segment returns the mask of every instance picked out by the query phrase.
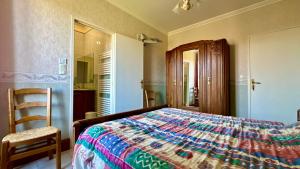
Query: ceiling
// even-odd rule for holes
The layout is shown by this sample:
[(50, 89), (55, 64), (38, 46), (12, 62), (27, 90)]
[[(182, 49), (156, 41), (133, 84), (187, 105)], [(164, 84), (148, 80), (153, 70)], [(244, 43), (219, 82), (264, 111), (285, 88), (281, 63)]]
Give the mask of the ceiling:
[[(200, 6), (195, 5), (190, 11), (180, 14), (172, 12), (173, 7), (177, 4), (178, 0), (106, 0), (110, 3), (119, 8), (132, 15), (162, 32), (165, 33), (205, 20), (211, 18), (254, 4), (264, 0), (200, 0)], [(196, 0), (191, 0), (194, 2)]]

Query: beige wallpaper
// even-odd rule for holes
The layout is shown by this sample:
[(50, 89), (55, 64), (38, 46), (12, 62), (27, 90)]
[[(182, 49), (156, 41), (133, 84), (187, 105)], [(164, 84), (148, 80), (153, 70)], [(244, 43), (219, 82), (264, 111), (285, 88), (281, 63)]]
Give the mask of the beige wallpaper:
[[(6, 91), (8, 87), (13, 87), (32, 86), (36, 87), (53, 86), (54, 90), (57, 94), (55, 99), (64, 104), (57, 104), (57, 109), (54, 113), (55, 119), (54, 125), (62, 129), (64, 138), (69, 137), (69, 107), (68, 103), (69, 97), (69, 86), (70, 78), (69, 73), (64, 76), (58, 76), (58, 58), (63, 57), (70, 58), (71, 42), (71, 18), (74, 17), (98, 26), (110, 31), (120, 33), (135, 38), (137, 33), (144, 33), (151, 37), (156, 37), (164, 41), (161, 44), (145, 46), (145, 80), (149, 88), (153, 88), (164, 94), (165, 69), (164, 66), (165, 59), (164, 55), (167, 48), (167, 36), (163, 34), (144, 23), (113, 6), (104, 0), (4, 0), (0, 0), (0, 30), (1, 34), (0, 43), (0, 90), (1, 98), (5, 99)], [(7, 106), (6, 102), (0, 102), (0, 117), (7, 117)], [(0, 138), (6, 133), (8, 125), (6, 120), (1, 120), (0, 127)]]
[(208, 39), (215, 39), (226, 38), (230, 44), (231, 54), (231, 107), (232, 113), (245, 117), (247, 116), (248, 106), (247, 82), (248, 74), (248, 63), (249, 41), (249, 36), (255, 34), (274, 31), (293, 27), (300, 26), (300, 0), (284, 0), (277, 3), (257, 9), (238, 15), (205, 25), (197, 28), (173, 35), (168, 37), (168, 48), (171, 49), (181, 44), (187, 43), (199, 40)]

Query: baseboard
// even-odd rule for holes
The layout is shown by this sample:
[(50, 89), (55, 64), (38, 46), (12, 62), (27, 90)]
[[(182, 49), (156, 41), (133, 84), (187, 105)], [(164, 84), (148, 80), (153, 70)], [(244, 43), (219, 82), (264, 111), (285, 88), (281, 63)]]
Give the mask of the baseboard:
[[(14, 167), (21, 165), (23, 165), (40, 159), (48, 156), (48, 153), (47, 152), (43, 152), (43, 153), (36, 154), (19, 160), (13, 161), (11, 165)], [(61, 152), (66, 151), (70, 149), (70, 138), (65, 139), (61, 140)]]

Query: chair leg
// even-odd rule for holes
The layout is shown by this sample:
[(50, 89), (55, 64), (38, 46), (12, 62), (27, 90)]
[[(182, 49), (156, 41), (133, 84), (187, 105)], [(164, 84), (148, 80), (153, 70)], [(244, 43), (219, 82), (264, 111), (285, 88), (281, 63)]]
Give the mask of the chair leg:
[(9, 142), (5, 141), (6, 142), (2, 142), (1, 147), (1, 169), (7, 169), (8, 167), (8, 148)]
[(61, 169), (61, 131), (58, 131), (56, 134), (56, 167), (57, 169)]
[[(49, 150), (51, 151), (48, 151), (48, 154), (49, 160), (53, 159), (53, 150)], [(53, 139), (47, 139), (47, 144), (50, 145), (52, 140)]]

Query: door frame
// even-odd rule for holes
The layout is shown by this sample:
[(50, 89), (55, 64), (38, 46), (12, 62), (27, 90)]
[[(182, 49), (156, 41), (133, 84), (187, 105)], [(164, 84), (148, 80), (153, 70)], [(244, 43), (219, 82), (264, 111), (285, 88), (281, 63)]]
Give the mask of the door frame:
[(111, 88), (110, 107), (111, 112), (115, 113), (115, 106), (113, 101), (115, 100), (116, 94), (115, 90), (116, 88), (116, 77), (115, 73), (112, 72), (116, 72), (116, 44), (117, 46), (116, 41), (116, 39), (117, 33), (114, 33), (110, 36), (112, 36), (112, 42), (111, 46), (112, 50), (111, 57), (111, 73), (112, 71), (111, 78)]
[[(74, 57), (75, 43), (74, 36), (75, 32), (74, 30), (75, 20), (79, 21), (79, 22), (84, 24), (94, 29), (101, 31), (110, 35), (113, 37), (114, 32), (106, 29), (105, 29), (102, 27), (88, 21), (82, 18), (73, 16), (71, 14), (71, 26), (70, 35), (71, 33), (70, 40), (70, 45), (69, 70), (70, 77), (69, 96), (69, 137), (72, 138), (73, 132), (73, 108), (74, 100), (73, 96), (74, 88), (74, 61), (75, 55)], [(113, 47), (114, 41), (114, 40), (112, 37), (112, 50), (112, 57), (115, 52)], [(71, 139), (71, 146), (73, 146), (75, 144), (73, 139)]]
[(278, 29), (273, 30), (259, 33), (256, 33), (248, 35), (248, 71), (248, 76), (247, 80), (248, 88), (248, 118), (251, 118), (251, 113), (252, 115), (251, 108), (251, 98), (252, 93), (251, 82), (252, 73), (251, 72), (251, 54), (250, 50), (251, 46), (251, 38), (255, 37), (253, 36), (269, 34), (283, 31), (296, 28), (300, 28), (300, 25), (295, 26), (289, 27)]

